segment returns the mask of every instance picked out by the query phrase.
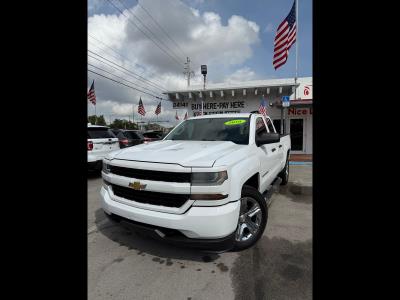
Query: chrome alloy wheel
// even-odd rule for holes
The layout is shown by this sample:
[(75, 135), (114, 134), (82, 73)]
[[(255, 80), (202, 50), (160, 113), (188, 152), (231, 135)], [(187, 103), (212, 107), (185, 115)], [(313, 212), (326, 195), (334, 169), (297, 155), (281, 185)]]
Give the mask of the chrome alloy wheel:
[(236, 233), (236, 241), (242, 242), (247, 240), (257, 234), (262, 220), (262, 212), (260, 207), (256, 200), (252, 198), (248, 197), (244, 197), (240, 200), (241, 202), (238, 225)]

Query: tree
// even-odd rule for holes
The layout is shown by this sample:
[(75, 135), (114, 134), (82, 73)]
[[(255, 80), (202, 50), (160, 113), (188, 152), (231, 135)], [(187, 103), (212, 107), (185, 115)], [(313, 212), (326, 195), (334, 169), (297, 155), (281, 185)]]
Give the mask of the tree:
[(88, 122), (92, 124), (93, 125), (99, 125), (106, 126), (106, 123), (103, 115), (98, 116), (92, 115), (90, 116), (88, 116)]
[(111, 124), (110, 125), (111, 128), (116, 129), (129, 129), (133, 130), (138, 129), (138, 127), (136, 123), (131, 123), (133, 122), (122, 119), (114, 119), (113, 123)]

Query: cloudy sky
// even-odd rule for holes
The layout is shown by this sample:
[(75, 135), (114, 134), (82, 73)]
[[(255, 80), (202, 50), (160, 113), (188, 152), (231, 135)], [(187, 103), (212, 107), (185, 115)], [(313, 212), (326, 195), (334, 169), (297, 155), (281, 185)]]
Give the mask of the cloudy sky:
[[(161, 91), (187, 87), (187, 82), (183, 74), (184, 63), (189, 55), (195, 76), (191, 81), (191, 85), (201, 84), (200, 64), (208, 65), (207, 81), (211, 83), (230, 82), (275, 78), (289, 78), (294, 76), (295, 68), (295, 55), (293, 46), (286, 64), (277, 70), (272, 66), (273, 44), (276, 28), (290, 11), (294, 0), (139, 0), (88, 0), (88, 69), (140, 90), (135, 90), (88, 72), (88, 88), (94, 79), (97, 99), (97, 115), (105, 115), (107, 122), (115, 118), (128, 118), (134, 109), (135, 120), (140, 119), (136, 109), (140, 96), (143, 100), (147, 113), (143, 121), (156, 120), (154, 111), (159, 101), (154, 96), (165, 97)], [(298, 31), (299, 53), (299, 76), (312, 76), (312, 0), (301, 0), (299, 4), (299, 27)], [(170, 121), (167, 126), (174, 126), (175, 111), (169, 101), (162, 101), (162, 112), (157, 119)], [(94, 114), (94, 106), (88, 103), (88, 115)], [(185, 112), (178, 110), (178, 115), (182, 118)]]

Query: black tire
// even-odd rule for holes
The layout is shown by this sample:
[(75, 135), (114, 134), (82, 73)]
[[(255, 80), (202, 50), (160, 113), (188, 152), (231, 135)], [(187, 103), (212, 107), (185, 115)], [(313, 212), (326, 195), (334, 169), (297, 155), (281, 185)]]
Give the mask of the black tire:
[(280, 184), (281, 185), (287, 185), (287, 184), (289, 180), (289, 154), (288, 156), (285, 165), (284, 169), (279, 173), (278, 178), (279, 176), (282, 180)]
[[(242, 189), (241, 200), (241, 211), (239, 214), (238, 224), (237, 228), (235, 232), (235, 240), (234, 244), (233, 251), (240, 251), (248, 248), (254, 245), (261, 237), (265, 229), (267, 223), (268, 215), (268, 209), (264, 197), (260, 194), (258, 190), (250, 186), (245, 185)], [(239, 235), (239, 226), (243, 225), (243, 223), (248, 223), (242, 222), (243, 218), (241, 220), (241, 215), (243, 216), (243, 207), (247, 206), (248, 208), (248, 203), (258, 204), (259, 212), (251, 218), (246, 220), (251, 221), (251, 219), (256, 218), (258, 223), (257, 231), (245, 240), (240, 240)], [(250, 230), (247, 228), (248, 233), (250, 234)], [(242, 231), (245, 233), (246, 228)], [(249, 206), (250, 210), (251, 210), (252, 206)], [(253, 208), (257, 208), (257, 206), (253, 206)], [(250, 201), (248, 200), (253, 199)]]

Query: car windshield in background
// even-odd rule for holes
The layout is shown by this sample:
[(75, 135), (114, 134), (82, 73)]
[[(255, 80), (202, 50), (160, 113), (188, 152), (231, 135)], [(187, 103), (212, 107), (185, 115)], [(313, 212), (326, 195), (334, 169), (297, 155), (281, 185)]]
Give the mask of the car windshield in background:
[(116, 137), (112, 132), (112, 131), (106, 128), (98, 128), (92, 127), (94, 128), (88, 128), (88, 138), (93, 139), (111, 138), (115, 138)]
[(203, 119), (197, 119), (187, 120), (183, 122), (165, 138), (167, 140), (184, 140), (207, 141), (230, 141), (237, 144), (248, 144), (249, 140), (249, 118), (205, 118)]

